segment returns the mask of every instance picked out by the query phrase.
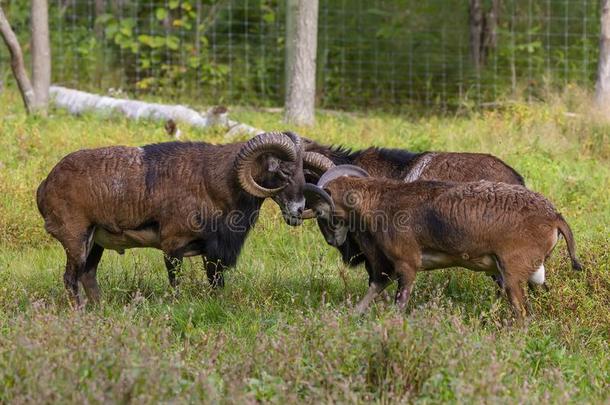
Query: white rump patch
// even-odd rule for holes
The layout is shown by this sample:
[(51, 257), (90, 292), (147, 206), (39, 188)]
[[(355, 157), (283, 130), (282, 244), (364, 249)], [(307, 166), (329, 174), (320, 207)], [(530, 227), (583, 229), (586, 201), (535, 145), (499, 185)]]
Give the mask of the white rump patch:
[(529, 281), (535, 284), (541, 285), (544, 284), (545, 280), (545, 271), (544, 264), (541, 264), (539, 268), (529, 277)]

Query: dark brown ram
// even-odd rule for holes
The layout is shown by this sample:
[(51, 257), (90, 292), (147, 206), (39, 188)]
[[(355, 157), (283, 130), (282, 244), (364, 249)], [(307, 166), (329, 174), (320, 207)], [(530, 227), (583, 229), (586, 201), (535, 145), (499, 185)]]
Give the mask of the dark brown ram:
[[(523, 178), (518, 172), (498, 158), (488, 154), (471, 153), (429, 152), (415, 153), (404, 150), (373, 147), (362, 150), (353, 151), (343, 147), (333, 147), (321, 145), (308, 139), (304, 139), (305, 150), (320, 155), (326, 159), (319, 158), (319, 163), (314, 167), (305, 164), (307, 181), (315, 183), (323, 172), (315, 167), (323, 167), (327, 169), (335, 165), (349, 164), (358, 166), (366, 170), (371, 176), (412, 182), (418, 180), (432, 180), (462, 182), (469, 182), (481, 180), (486, 180), (511, 184), (524, 185)], [(364, 261), (367, 272), (371, 273), (371, 266), (349, 232), (345, 242), (337, 247), (341, 254), (343, 261), (351, 266), (357, 266)], [(332, 236), (328, 225), (324, 219), (318, 217), (318, 225), (328, 243)], [(304, 216), (311, 217), (312, 213), (308, 211)], [(501, 283), (497, 278), (496, 283)]]
[(96, 278), (96, 270), (104, 249), (112, 249), (122, 253), (126, 248), (151, 247), (163, 250), (170, 283), (174, 286), (176, 266), (187, 256), (203, 255), (208, 279), (215, 286), (223, 285), (222, 268), (234, 265), (249, 231), (256, 221), (259, 209), (265, 198), (272, 198), (281, 208), (285, 221), (291, 225), (300, 225), (305, 202), (302, 191), (305, 181), (302, 168), (303, 162), (311, 154), (303, 154), (301, 138), (291, 133), (264, 133), (244, 143), (217, 145), (198, 142), (174, 142), (135, 147), (120, 146), (78, 151), (65, 156), (52, 170), (36, 191), (38, 208), (44, 219), (46, 230), (63, 244), (67, 257), (64, 282), (76, 305), (82, 305), (77, 286), (80, 280), (90, 301), (98, 302), (100, 293)]
[(501, 277), (506, 292), (518, 319), (525, 316), (523, 283), (527, 281), (543, 285), (545, 278), (544, 260), (551, 254), (560, 233), (565, 237), (574, 270), (580, 270), (581, 266), (575, 254), (575, 244), (570, 227), (549, 201), (541, 195), (518, 185), (485, 181), (462, 183), (431, 181), (417, 181), (409, 183), (370, 177), (360, 166), (341, 165), (327, 171), (320, 179), (317, 185), (308, 184), (305, 190), (306, 196), (319, 217), (326, 219), (333, 237), (330, 242), (340, 246), (345, 240), (349, 230), (371, 267), (369, 291), (357, 307), (357, 312), (364, 312), (374, 298), (395, 278), (399, 283), (395, 301), (401, 308), (407, 304), (417, 271), (459, 266)]

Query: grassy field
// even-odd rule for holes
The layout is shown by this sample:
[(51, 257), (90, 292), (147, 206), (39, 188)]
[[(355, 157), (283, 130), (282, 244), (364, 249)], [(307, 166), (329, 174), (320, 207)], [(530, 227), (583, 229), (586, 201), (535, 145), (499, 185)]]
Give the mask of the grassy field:
[[(77, 313), (70, 310), (62, 280), (64, 255), (58, 243), (45, 234), (34, 200), (35, 188), (61, 156), (81, 148), (120, 144), (137, 145), (167, 140), (161, 124), (95, 116), (72, 117), (55, 110), (48, 119), (26, 118), (16, 92), (0, 94), (0, 403), (44, 402), (174, 402), (239, 403), (260, 401), (281, 403), (356, 402), (562, 403), (569, 402), (606, 403), (610, 400), (610, 138), (610, 124), (588, 114), (589, 106), (575, 90), (546, 104), (510, 104), (500, 111), (463, 113), (455, 116), (427, 116), (372, 114), (321, 114), (315, 127), (295, 131), (322, 142), (364, 147), (373, 144), (414, 150), (490, 151), (523, 173), (529, 187), (548, 196), (573, 226), (578, 250), (585, 272), (571, 272), (563, 240), (546, 266), (550, 291), (529, 295), (535, 314), (524, 326), (506, 326), (504, 321), (511, 312), (505, 299), (497, 299), (493, 283), (484, 275), (457, 268), (419, 275), (407, 313), (399, 313), (390, 305), (380, 301), (365, 318), (350, 316), (351, 305), (366, 291), (365, 269), (346, 269), (336, 252), (325, 244), (314, 222), (295, 229), (285, 226), (274, 203), (266, 202), (261, 218), (247, 242), (237, 267), (227, 272), (227, 287), (217, 292), (209, 290), (200, 259), (185, 262), (178, 293), (170, 291), (160, 251), (135, 249), (122, 256), (106, 250), (98, 272), (104, 302), (102, 307)], [(280, 115), (235, 109), (232, 117), (264, 129), (285, 129)], [(222, 132), (183, 129), (188, 139), (222, 143)]]

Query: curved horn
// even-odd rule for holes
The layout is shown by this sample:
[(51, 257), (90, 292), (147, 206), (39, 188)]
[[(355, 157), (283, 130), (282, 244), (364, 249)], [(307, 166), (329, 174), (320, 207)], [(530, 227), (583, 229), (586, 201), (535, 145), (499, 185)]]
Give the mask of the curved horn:
[(335, 206), (334, 202), (328, 193), (319, 186), (308, 183), (304, 185), (303, 192), (307, 200), (312, 202), (313, 209), (307, 211), (312, 211), (314, 219), (317, 216), (315, 212), (316, 207), (318, 207), (322, 204), (328, 204), (329, 208), (329, 213), (335, 210)]
[[(331, 160), (322, 154), (315, 152), (303, 152), (303, 160), (304, 166), (306, 165), (323, 174), (323, 173), (336, 166)], [(311, 209), (306, 209), (302, 215), (302, 219), (312, 219), (316, 218), (315, 212)]]
[(335, 166), (335, 164), (330, 159), (323, 155), (319, 153), (315, 152), (304, 152), (303, 157), (303, 162), (314, 169), (318, 170), (323, 173)]
[(243, 146), (239, 152), (235, 162), (236, 169), (240, 186), (247, 192), (256, 197), (265, 198), (273, 196), (285, 187), (280, 187), (271, 189), (263, 187), (256, 182), (252, 175), (252, 169), (258, 157), (265, 153), (272, 153), (284, 160), (291, 161), (296, 161), (298, 153), (294, 142), (290, 137), (283, 133), (277, 132), (270, 132), (261, 134), (251, 139)]
[(288, 136), (293, 142), (295, 147), (295, 150), (298, 151), (302, 148), (302, 140), (300, 136), (292, 132), (284, 132), (284, 135)]
[(358, 166), (352, 165), (340, 165), (332, 168), (325, 172), (319, 180), (317, 185), (322, 188), (331, 181), (343, 176), (352, 177), (370, 177), (367, 171), (362, 168)]
[[(329, 159), (320, 154), (312, 152), (306, 152), (304, 155), (304, 162), (306, 158), (305, 155), (311, 153), (329, 161), (332, 166), (325, 170), (323, 176), (318, 180), (317, 187), (323, 188), (326, 184), (335, 179), (342, 176), (359, 177), (369, 177), (369, 174), (363, 169), (354, 165), (343, 165), (335, 166), (333, 162)], [(316, 218), (315, 212), (310, 208), (304, 211), (302, 215), (302, 219), (312, 219)], [(325, 165), (324, 160), (320, 165)]]

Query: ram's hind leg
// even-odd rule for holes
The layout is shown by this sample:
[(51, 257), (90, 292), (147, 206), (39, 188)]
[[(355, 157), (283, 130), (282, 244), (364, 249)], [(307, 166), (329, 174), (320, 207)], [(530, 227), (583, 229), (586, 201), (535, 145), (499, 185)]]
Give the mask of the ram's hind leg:
[(97, 268), (102, 256), (104, 249), (102, 246), (94, 243), (87, 257), (83, 272), (80, 276), (80, 281), (90, 302), (97, 305), (100, 301), (100, 290), (96, 278)]
[(395, 271), (398, 277), (398, 286), (395, 301), (399, 308), (399, 309), (404, 310), (408, 303), (416, 276), (416, 272), (419, 266), (418, 261), (414, 259), (409, 262), (407, 261), (402, 261), (395, 264)]
[(71, 303), (74, 308), (82, 308), (82, 302), (79, 292), (78, 282), (85, 269), (88, 256), (93, 244), (93, 234), (94, 228), (87, 218), (79, 214), (78, 210), (66, 205), (53, 210), (45, 216), (45, 229), (60, 242), (63, 247), (66, 254), (66, 265), (64, 275), (64, 282)]
[(78, 283), (85, 271), (87, 260), (91, 245), (92, 247), (91, 230), (79, 232), (73, 232), (68, 235), (62, 235), (65, 237), (59, 238), (65, 250), (67, 258), (66, 267), (64, 274), (64, 283), (69, 295), (72, 304), (74, 308), (78, 309), (82, 308), (82, 300), (79, 291)]
[(505, 287), (506, 292), (516, 318), (520, 321), (524, 320), (527, 315), (525, 297), (523, 288), (518, 281), (511, 280), (507, 280)]
[(527, 315), (526, 306), (529, 307), (529, 305), (526, 301), (523, 285), (528, 279), (533, 270), (531, 259), (525, 255), (518, 254), (500, 255), (499, 259), (501, 266), (502, 277), (504, 281), (504, 287), (515, 316), (519, 321), (523, 321)]
[(78, 277), (84, 267), (85, 261), (68, 253), (65, 271), (63, 276), (65, 287), (69, 295), (70, 302), (74, 309), (80, 309), (82, 306), (82, 300), (79, 293), (78, 282)]

